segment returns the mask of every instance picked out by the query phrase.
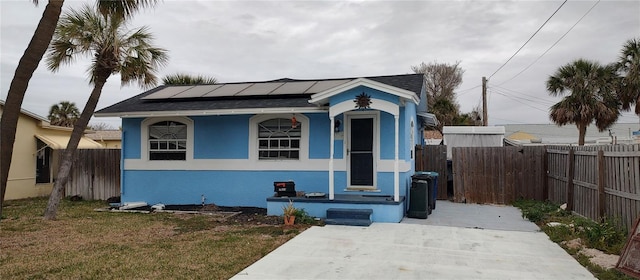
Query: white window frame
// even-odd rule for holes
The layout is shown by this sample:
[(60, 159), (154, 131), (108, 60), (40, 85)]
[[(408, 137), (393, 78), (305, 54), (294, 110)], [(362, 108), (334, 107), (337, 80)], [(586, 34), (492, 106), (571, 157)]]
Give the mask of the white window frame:
[[(141, 128), (141, 159), (144, 161), (161, 162), (165, 162), (173, 164), (177, 163), (182, 162), (193, 160), (194, 127), (193, 120), (189, 118), (185, 117), (159, 117), (155, 118), (148, 118), (142, 121)], [(171, 121), (183, 123), (187, 126), (186, 153), (185, 160), (150, 160), (149, 155), (150, 151), (149, 142), (149, 127), (154, 124), (163, 121)]]
[[(262, 114), (258, 115), (255, 115), (249, 119), (249, 158), (251, 161), (268, 162), (295, 162), (303, 160), (308, 160), (309, 156), (309, 119), (305, 116), (301, 114)], [(301, 133), (299, 149), (299, 159), (291, 159), (287, 158), (283, 159), (259, 159), (259, 143), (258, 139), (259, 133), (258, 125), (264, 121), (271, 119), (276, 119), (280, 118), (285, 119), (290, 119), (295, 116), (297, 122), (301, 124)]]
[[(299, 160), (300, 156), (300, 151), (301, 133), (303, 125), (299, 122), (296, 121), (296, 126), (294, 127), (291, 119), (279, 118), (274, 118), (272, 119), (268, 119), (258, 123), (258, 154), (260, 160), (271, 160), (275, 159), (290, 160)], [(265, 128), (262, 124), (273, 120), (278, 120), (278, 132), (284, 134), (280, 137), (271, 137), (272, 135), (268, 137), (261, 137), (260, 132), (261, 128)], [(269, 154), (273, 152), (280, 154), (280, 152), (286, 152), (290, 156), (292, 152), (296, 152), (298, 156), (294, 157), (278, 157), (280, 156), (272, 157), (268, 156), (263, 158), (260, 154), (263, 152)], [(300, 136), (292, 136), (289, 132), (294, 129), (300, 132)], [(267, 142), (266, 147), (263, 148), (260, 143), (264, 141)], [(297, 147), (293, 147), (292, 143), (297, 140)], [(271, 145), (275, 141), (277, 146), (273, 147)], [(288, 142), (288, 145), (280, 145), (284, 142)]]

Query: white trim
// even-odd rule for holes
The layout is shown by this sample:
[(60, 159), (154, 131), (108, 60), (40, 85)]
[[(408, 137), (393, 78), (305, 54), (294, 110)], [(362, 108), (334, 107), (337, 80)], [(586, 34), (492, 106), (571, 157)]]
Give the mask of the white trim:
[(94, 117), (120, 117), (124, 118), (147, 117), (160, 117), (183, 116), (200, 116), (233, 115), (256, 114), (303, 113), (313, 113), (326, 112), (328, 111), (327, 107), (282, 107), (278, 108), (251, 108), (229, 109), (205, 110), (191, 110), (169, 111), (151, 111), (129, 112), (107, 113), (95, 113)]
[(415, 135), (416, 128), (415, 123), (413, 115), (410, 119), (410, 159), (415, 159)]
[(408, 90), (403, 89), (392, 86), (365, 78), (358, 78), (346, 83), (324, 91), (312, 95), (309, 101), (311, 103), (318, 104), (322, 104), (326, 103), (329, 98), (359, 86), (363, 86), (367, 87), (391, 94), (413, 101), (415, 104), (419, 104), (419, 96), (415, 93)]
[[(141, 171), (150, 170), (178, 170), (209, 171), (284, 171), (288, 172), (307, 171), (329, 171), (328, 167), (330, 163), (330, 159), (312, 159), (301, 161), (292, 160), (288, 161), (281, 161), (276, 164), (271, 161), (266, 160), (256, 161), (251, 161), (247, 159), (194, 159), (187, 161), (146, 161), (139, 159), (125, 159), (123, 169), (128, 171), (137, 170)], [(389, 173), (394, 171), (394, 160), (385, 160), (376, 160), (378, 174), (381, 172)], [(342, 172), (346, 172), (346, 160), (342, 159), (334, 159), (334, 171)], [(399, 172), (411, 172), (411, 162), (407, 161), (400, 161), (399, 168)]]
[(249, 160), (254, 162), (256, 161), (267, 162), (273, 165), (280, 165), (285, 162), (296, 162), (296, 164), (301, 164), (301, 161), (307, 160), (309, 157), (309, 135), (310, 123), (308, 118), (301, 114), (295, 114), (296, 119), (301, 125), (301, 135), (299, 151), (299, 159), (270, 160), (266, 159), (260, 160), (258, 156), (258, 124), (266, 120), (279, 118), (290, 119), (295, 115), (289, 114), (262, 114), (253, 116), (249, 120), (249, 145), (248, 149), (249, 153)]
[[(140, 145), (141, 161), (146, 162), (166, 162), (175, 167), (180, 165), (185, 162), (193, 161), (194, 145), (194, 123), (192, 119), (186, 117), (180, 116), (176, 116), (174, 117), (148, 118), (143, 120), (141, 124), (141, 130), (140, 128), (141, 138)], [(165, 161), (159, 160), (149, 160), (149, 151), (148, 147), (149, 139), (149, 134), (148, 127), (153, 124), (162, 121), (174, 121), (184, 123), (187, 127), (187, 138), (186, 157), (184, 161), (178, 160), (169, 160)]]
[(334, 161), (335, 145), (334, 141), (335, 141), (334, 131), (335, 125), (333, 116), (331, 116), (330, 119), (330, 147), (329, 170), (329, 198), (330, 200), (334, 200), (335, 193), (334, 174)]
[(394, 201), (398, 202), (399, 200), (399, 116), (395, 114), (394, 119), (394, 129), (395, 133), (394, 154), (395, 152), (394, 161)]
[[(379, 99), (372, 98), (371, 100), (370, 109), (375, 110), (383, 111), (388, 113), (394, 115), (394, 116), (399, 115), (399, 107), (397, 104), (387, 101)], [(356, 109), (352, 100), (347, 100), (334, 105), (329, 108), (329, 116), (334, 117), (342, 113), (348, 112), (356, 110)]]
[[(379, 160), (380, 150), (379, 152), (380, 134), (380, 111), (353, 111), (351, 112), (345, 112), (345, 131), (347, 134), (344, 141), (344, 158), (346, 159), (347, 179), (346, 186), (347, 184), (347, 189), (377, 189), (377, 172), (381, 171), (376, 167)], [(373, 121), (373, 144), (372, 148), (373, 164), (372, 168), (373, 178), (373, 186), (351, 186), (351, 172), (350, 168), (351, 164), (351, 156), (346, 152), (350, 150), (351, 138), (351, 119), (368, 119), (371, 118)]]
[[(394, 172), (395, 160), (387, 159), (385, 160), (378, 160), (377, 163), (378, 172)], [(399, 161), (398, 168), (399, 172), (409, 172), (411, 169), (411, 162), (402, 160), (403, 161)]]

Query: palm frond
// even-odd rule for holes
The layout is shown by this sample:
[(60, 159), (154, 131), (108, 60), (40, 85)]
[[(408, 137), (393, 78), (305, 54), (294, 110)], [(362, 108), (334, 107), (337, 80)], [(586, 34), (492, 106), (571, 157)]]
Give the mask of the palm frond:
[(148, 28), (144, 27), (132, 30), (126, 30), (127, 24), (127, 18), (100, 14), (90, 7), (86, 6), (78, 10), (72, 9), (62, 17), (57, 27), (47, 58), (48, 66), (52, 69), (57, 69), (63, 64), (70, 63), (77, 55), (87, 55), (91, 57), (91, 63), (87, 70), (91, 83), (95, 83), (97, 78), (121, 72), (122, 84), (127, 85), (136, 80), (141, 87), (147, 87), (157, 83), (157, 69), (167, 63), (168, 59), (167, 51), (152, 45), (153, 37)]
[(103, 16), (110, 16), (120, 18), (129, 18), (139, 10), (143, 8), (154, 7), (158, 0), (116, 0), (118, 1), (111, 0), (98, 0), (96, 4), (99, 11)]

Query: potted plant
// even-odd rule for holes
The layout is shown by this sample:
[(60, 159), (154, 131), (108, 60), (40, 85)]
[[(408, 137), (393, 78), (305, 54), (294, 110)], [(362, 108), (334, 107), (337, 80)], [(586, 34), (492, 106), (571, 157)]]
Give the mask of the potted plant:
[(293, 225), (295, 220), (295, 215), (297, 211), (297, 210), (294, 206), (293, 202), (290, 199), (288, 205), (283, 206), (283, 210), (284, 220), (285, 225)]

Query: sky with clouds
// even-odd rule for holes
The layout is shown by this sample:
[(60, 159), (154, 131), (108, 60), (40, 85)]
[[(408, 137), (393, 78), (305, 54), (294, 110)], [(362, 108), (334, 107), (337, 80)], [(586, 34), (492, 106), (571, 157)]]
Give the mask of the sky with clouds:
[[(467, 112), (481, 104), (481, 78), (488, 77), (488, 112), (490, 125), (532, 123), (550, 123), (547, 109), (561, 98), (549, 96), (544, 85), (557, 68), (581, 57), (605, 64), (616, 60), (625, 41), (640, 36), (640, 1), (568, 1), (521, 50), (513, 59), (497, 71), (561, 5), (563, 1), (242, 1), (176, 1), (166, 0), (137, 14), (130, 24), (131, 28), (147, 25), (155, 36), (155, 44), (170, 51), (170, 63), (159, 72), (161, 76), (181, 72), (215, 77), (221, 82), (238, 82), (272, 80), (281, 78), (314, 79), (404, 74), (411, 73), (411, 66), (426, 62), (454, 63), (458, 60), (465, 71), (462, 85), (457, 90), (462, 111)], [(41, 0), (39, 7), (27, 0), (0, 0), (0, 99), (5, 99), (17, 64), (43, 12), (46, 2)], [(42, 63), (32, 78), (22, 108), (46, 117), (50, 106), (64, 100), (75, 102), (82, 109), (91, 90), (86, 73), (89, 59), (81, 59), (53, 74)], [(135, 86), (120, 87), (119, 76), (112, 76), (105, 87), (98, 108), (103, 108), (145, 91)], [(94, 1), (67, 1), (64, 9), (78, 8), (85, 4), (94, 5)], [(93, 118), (92, 123), (103, 122), (115, 127), (120, 126), (117, 118)], [(626, 112), (619, 122), (638, 123), (638, 117)]]

